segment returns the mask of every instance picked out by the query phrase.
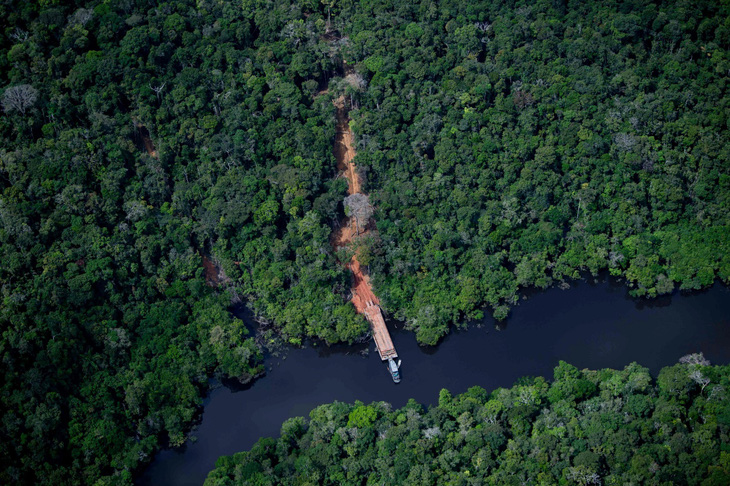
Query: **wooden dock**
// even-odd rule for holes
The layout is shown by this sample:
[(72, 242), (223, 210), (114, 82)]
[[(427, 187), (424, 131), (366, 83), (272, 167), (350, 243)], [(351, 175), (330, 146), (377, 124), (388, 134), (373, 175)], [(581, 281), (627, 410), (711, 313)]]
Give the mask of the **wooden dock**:
[(369, 300), (363, 312), (368, 321), (370, 322), (374, 340), (382, 361), (386, 361), (389, 359), (394, 359), (398, 356), (388, 331), (379, 305)]
[(348, 264), (353, 274), (353, 284), (352, 288), (353, 294), (352, 301), (359, 313), (363, 314), (371, 325), (372, 334), (382, 361), (385, 361), (398, 356), (383, 317), (378, 298), (373, 292), (368, 278), (362, 270), (356, 257)]

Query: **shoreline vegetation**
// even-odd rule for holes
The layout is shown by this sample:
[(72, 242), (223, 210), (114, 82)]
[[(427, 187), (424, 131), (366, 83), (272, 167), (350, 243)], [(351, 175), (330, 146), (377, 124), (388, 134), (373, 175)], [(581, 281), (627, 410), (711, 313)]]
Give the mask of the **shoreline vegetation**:
[[(421, 344), (435, 345), (453, 325), (481, 317), (485, 305), (502, 321), (525, 289), (544, 288), (605, 270), (626, 279), (634, 297), (664, 295), (675, 289), (699, 289), (730, 278), (730, 139), (728, 131), (729, 6), (712, 1), (538, 2), (516, 7), (491, 1), (389, 1), (304, 3), (281, 0), (134, 2), (10, 2), (0, 5), (3, 27), (0, 45), (0, 253), (2, 396), (0, 411), (0, 482), (35, 484), (129, 484), (160, 447), (183, 445), (212, 375), (246, 381), (263, 371), (261, 350), (242, 322), (228, 313), (230, 302), (241, 300), (286, 342), (354, 343), (366, 336), (369, 327), (350, 302), (350, 273), (330, 245), (333, 229), (345, 216), (346, 181), (338, 176), (332, 146), (336, 132), (335, 99), (344, 96), (354, 108), (349, 112), (363, 191), (370, 195), (378, 237), (364, 239), (359, 255), (384, 310), (412, 330)], [(226, 278), (216, 289), (206, 284), (206, 271)], [(204, 268), (202, 254), (218, 268)]]
[(730, 366), (711, 366), (700, 353), (683, 357), (677, 365), (663, 368), (654, 381), (647, 370), (633, 362), (623, 370), (580, 370), (562, 361), (555, 369), (553, 380), (525, 377), (510, 388), (499, 388), (490, 392), (476, 386), (455, 397), (447, 390), (441, 390), (437, 406), (425, 407), (412, 400), (399, 410), (384, 402), (347, 404), (339, 402), (319, 406), (311, 411), (308, 418), (294, 417), (283, 422), (279, 438), (261, 438), (249, 451), (221, 457), (205, 482), (205, 486), (221, 486), (238, 484), (281, 485), (309, 482), (323, 484), (409, 484), (575, 484), (583, 486), (605, 484), (679, 484), (726, 485), (730, 480), (730, 407), (727, 395), (730, 385)]

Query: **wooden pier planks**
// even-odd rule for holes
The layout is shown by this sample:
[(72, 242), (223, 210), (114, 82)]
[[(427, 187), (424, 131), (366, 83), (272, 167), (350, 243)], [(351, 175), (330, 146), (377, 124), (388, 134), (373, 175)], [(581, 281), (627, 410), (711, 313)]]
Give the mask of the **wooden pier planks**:
[(364, 314), (371, 325), (374, 340), (382, 361), (384, 361), (390, 358), (396, 358), (397, 354), (388, 331), (379, 305), (369, 301), (364, 310)]

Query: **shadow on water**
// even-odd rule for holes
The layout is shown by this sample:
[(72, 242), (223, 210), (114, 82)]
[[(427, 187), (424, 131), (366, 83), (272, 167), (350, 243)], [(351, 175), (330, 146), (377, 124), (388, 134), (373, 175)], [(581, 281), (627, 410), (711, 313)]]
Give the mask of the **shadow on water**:
[(672, 303), (673, 293), (668, 295), (662, 295), (657, 297), (653, 299), (636, 299), (635, 306), (637, 310), (662, 308), (667, 307)]
[[(509, 386), (522, 376), (544, 376), (551, 379), (553, 369), (561, 359), (581, 368), (622, 368), (635, 360), (655, 373), (687, 353), (702, 351), (713, 363), (726, 364), (730, 362), (730, 289), (718, 283), (706, 291), (687, 294), (678, 292), (655, 301), (631, 299), (625, 286), (613, 278), (599, 278), (571, 284), (567, 291), (554, 288), (534, 293), (512, 310), (507, 326), (504, 322), (495, 330), (495, 321), (490, 316), (464, 330), (452, 331), (437, 347), (418, 347), (414, 334), (403, 330), (401, 324), (391, 334), (403, 363), (401, 384), (394, 385), (372, 342), (354, 346), (287, 348), (285, 354), (266, 358), (267, 375), (246, 386), (226, 386), (213, 389), (206, 399), (201, 422), (192, 434), (198, 439), (183, 448), (161, 451), (139, 481), (139, 485), (201, 485), (218, 457), (249, 449), (260, 437), (278, 436), (281, 423), (292, 416), (305, 416), (318, 405), (335, 401), (388, 401), (395, 407), (403, 406), (410, 397), (424, 404), (436, 404), (440, 389), (445, 388), (459, 394), (475, 384), (488, 390)], [(236, 313), (252, 323), (250, 314)]]
[(637, 310), (661, 308), (671, 305), (673, 298), (679, 296), (690, 297), (694, 295), (699, 295), (708, 291), (708, 289), (694, 290), (687, 290), (681, 291), (676, 288), (670, 293), (651, 298), (645, 297), (632, 297), (630, 293), (631, 288), (627, 287), (625, 279), (612, 276), (606, 272), (602, 272), (596, 277), (585, 275), (583, 276), (586, 283), (591, 286), (597, 286), (606, 285), (611, 292), (615, 292), (623, 295), (625, 300), (632, 302)]
[[(323, 345), (319, 342), (315, 348), (319, 357), (324, 358), (338, 356), (356, 356), (365, 357), (363, 353), (369, 353), (371, 346), (374, 350), (374, 347), (369, 340), (369, 342), (351, 345), (345, 345), (341, 344), (330, 346)], [(311, 345), (311, 343), (307, 343), (307, 345)]]
[(222, 384), (222, 386), (228, 389), (232, 392), (242, 392), (248, 390), (252, 388), (256, 382), (256, 380), (252, 380), (246, 383), (242, 383), (236, 379), (227, 378), (223, 378), (220, 382), (215, 382), (213, 386), (214, 389), (220, 388)]

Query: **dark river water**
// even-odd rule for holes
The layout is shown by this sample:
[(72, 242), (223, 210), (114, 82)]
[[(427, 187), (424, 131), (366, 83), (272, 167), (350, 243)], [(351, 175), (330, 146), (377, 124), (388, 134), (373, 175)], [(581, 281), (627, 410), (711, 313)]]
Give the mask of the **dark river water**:
[(718, 284), (706, 291), (687, 295), (676, 292), (673, 296), (649, 301), (631, 299), (621, 284), (609, 280), (598, 283), (579, 282), (568, 290), (553, 289), (536, 293), (516, 307), (502, 330), (496, 330), (492, 319), (485, 319), (481, 327), (471, 326), (468, 331), (453, 332), (436, 348), (425, 349), (418, 346), (412, 333), (395, 330), (391, 335), (402, 360), (402, 382), (395, 386), (371, 343), (369, 356), (363, 357), (358, 352), (364, 346), (329, 349), (311, 348), (289, 350), (285, 359), (271, 357), (266, 364), (273, 369), (247, 389), (237, 390), (221, 387), (212, 391), (206, 400), (201, 423), (193, 433), (197, 440), (179, 449), (161, 451), (137, 483), (143, 485), (201, 485), (218, 457), (249, 449), (260, 437), (278, 436), (281, 423), (291, 416), (305, 416), (317, 405), (334, 401), (386, 401), (399, 408), (411, 397), (424, 404), (435, 404), (442, 387), (458, 394), (475, 385), (490, 389), (510, 386), (520, 377), (528, 375), (552, 377), (552, 369), (561, 359), (581, 368), (621, 368), (633, 361), (649, 368), (655, 376), (661, 367), (675, 363), (684, 354), (701, 351), (715, 364), (730, 364), (730, 289)]

